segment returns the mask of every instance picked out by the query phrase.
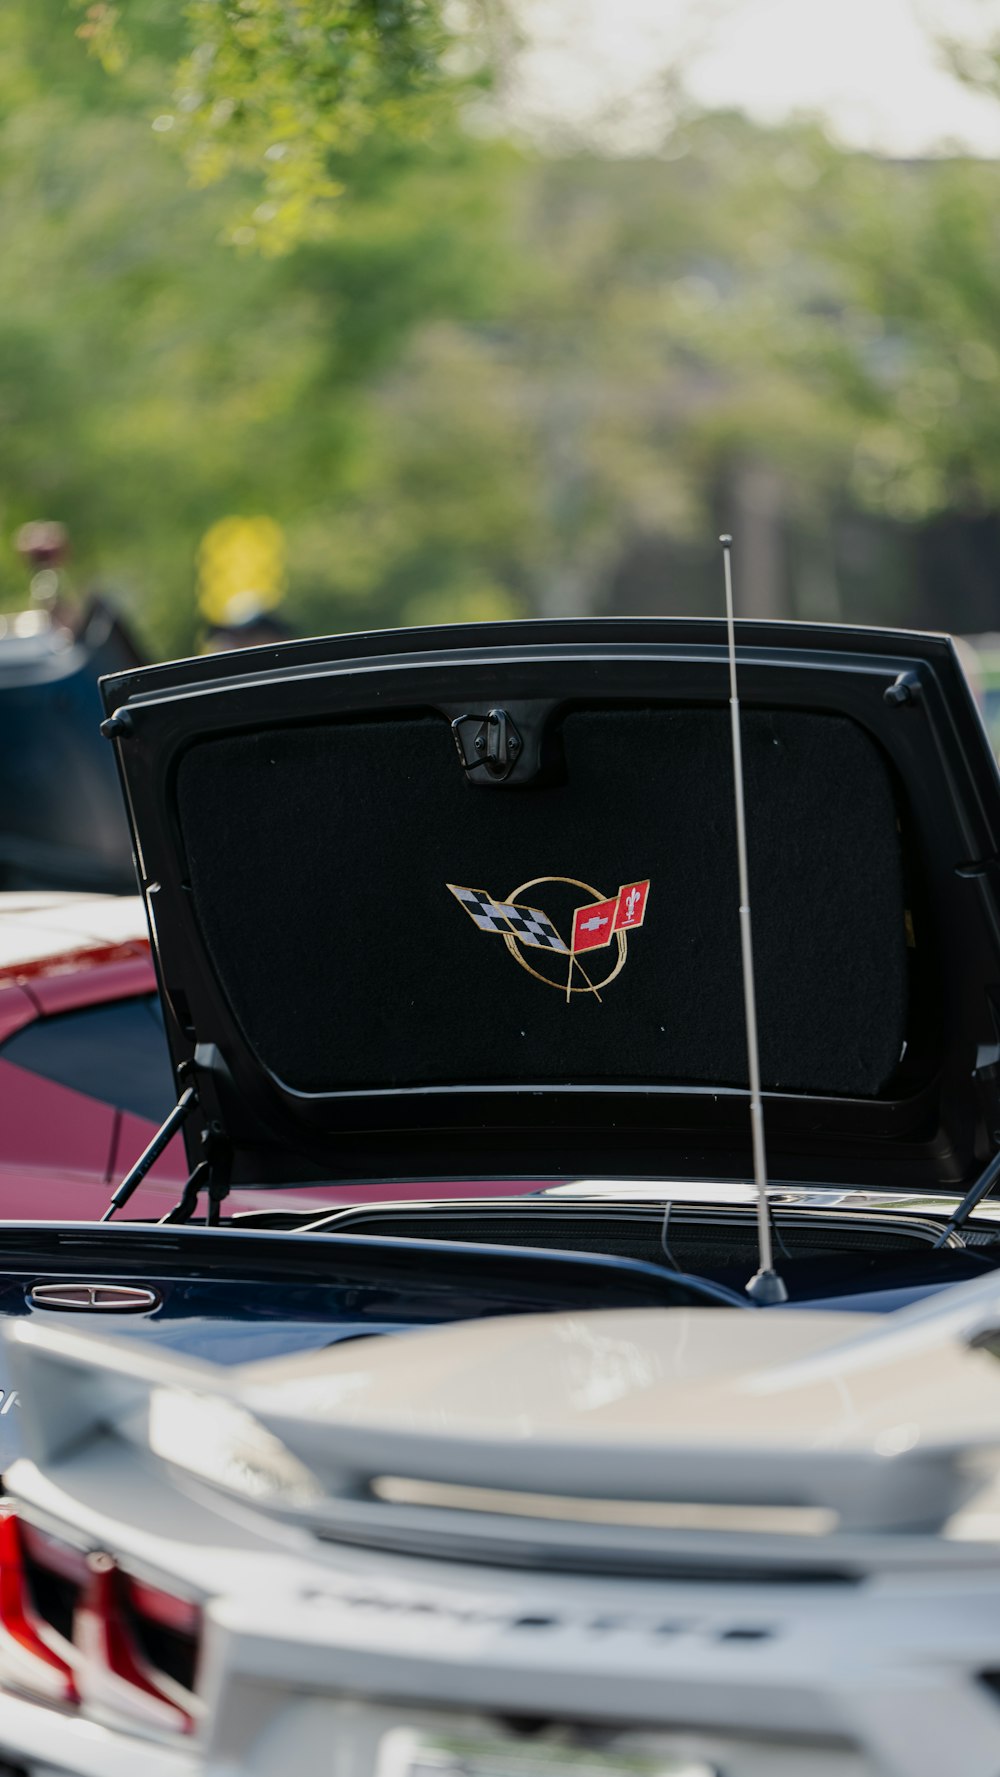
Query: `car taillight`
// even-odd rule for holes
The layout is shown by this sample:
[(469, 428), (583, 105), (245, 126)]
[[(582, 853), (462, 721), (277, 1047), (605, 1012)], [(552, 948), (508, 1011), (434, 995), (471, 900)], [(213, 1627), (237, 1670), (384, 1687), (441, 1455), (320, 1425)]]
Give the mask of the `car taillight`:
[(161, 1678), (168, 1678), (185, 1693), (193, 1692), (201, 1637), (202, 1615), (200, 1606), (192, 1601), (164, 1591), (127, 1576), (124, 1581), (127, 1604), (135, 1632), (145, 1655)]
[(78, 1701), (69, 1641), (45, 1609), (44, 1589), (46, 1577), (59, 1574), (62, 1554), (74, 1554), (58, 1546), (55, 1558), (50, 1558), (50, 1541), (34, 1532), (26, 1548), (25, 1529), (13, 1514), (0, 1517), (0, 1633), (2, 1637), (2, 1660), (15, 1684), (57, 1702), (72, 1704)]
[(197, 1709), (194, 1686), (201, 1631), (201, 1609), (195, 1602), (130, 1576), (107, 1554), (88, 1555), (10, 1514), (0, 1517), (0, 1682), (48, 1701), (95, 1707), (157, 1730), (191, 1732)]
[(134, 1605), (129, 1582), (109, 1556), (97, 1554), (90, 1558), (90, 1577), (77, 1614), (74, 1638), (83, 1660), (79, 1682), (83, 1700), (114, 1708), (150, 1725), (184, 1732), (192, 1730), (193, 1720), (189, 1707), (184, 1707), (177, 1694), (180, 1688), (170, 1674), (158, 1670), (143, 1639), (143, 1618)]

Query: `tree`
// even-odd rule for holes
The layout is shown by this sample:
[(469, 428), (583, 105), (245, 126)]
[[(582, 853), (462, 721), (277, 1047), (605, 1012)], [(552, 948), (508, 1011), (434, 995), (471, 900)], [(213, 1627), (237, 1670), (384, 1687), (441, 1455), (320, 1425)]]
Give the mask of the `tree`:
[[(375, 138), (398, 149), (430, 143), (453, 123), (457, 101), (486, 76), (490, 0), (468, 0), (446, 20), (442, 0), (204, 0), (189, 0), (174, 18), (173, 36), (180, 38), (170, 94), (164, 89), (153, 128), (180, 139), (196, 185), (211, 184), (235, 174), (246, 174), (249, 199), (234, 209), (230, 234), (235, 243), (281, 252), (307, 239), (326, 239), (337, 229), (339, 206), (351, 184), (358, 155)], [(140, 56), (151, 35), (163, 38), (164, 0), (131, 0), (128, 9), (100, 0), (87, 6), (79, 31), (109, 72), (120, 74)]]
[[(239, 152), (218, 182), (190, 189), (175, 137), (194, 153), (198, 130), (156, 130), (174, 68), (195, 54), (200, 23), (162, 0), (133, 0), (117, 21), (92, 10), (82, 16), (107, 61), (129, 37), (112, 75), (67, 28), (63, 0), (8, 0), (0, 16), (0, 522), (4, 538), (22, 518), (50, 515), (71, 523), (81, 572), (123, 585), (159, 647), (182, 651), (195, 641), (194, 556), (201, 533), (225, 514), (269, 513), (288, 533), (292, 620), (314, 631), (454, 617), (630, 608), (629, 561), (646, 560), (645, 608), (718, 608), (715, 514), (770, 530), (793, 556), (798, 614), (904, 617), (902, 576), (842, 561), (838, 586), (829, 572), (840, 515), (871, 511), (885, 531), (945, 511), (996, 506), (1000, 456), (994, 393), (1000, 261), (991, 226), (996, 169), (962, 162), (904, 167), (842, 152), (814, 125), (764, 129), (734, 115), (673, 114), (658, 155), (544, 157), (463, 131), (445, 63), (397, 129), (373, 101), (355, 134), (321, 142), (322, 167), (342, 194), (314, 194), (287, 230), (241, 242), (233, 218), (261, 206), (262, 165)], [(0, 596), (21, 597), (20, 568), (0, 547)], [(265, 140), (251, 101), (232, 143)], [(757, 577), (772, 600), (777, 544)], [(664, 564), (681, 557), (684, 576), (669, 582)]]
[(226, 512), (266, 512), (309, 535), (314, 513), (356, 474), (370, 392), (416, 324), (442, 314), (460, 318), (479, 311), (502, 270), (498, 260), (513, 161), (444, 130), (420, 151), (380, 138), (357, 150), (353, 184), (341, 206), (336, 240), (273, 259), (221, 244), (233, 209), (234, 182), (192, 193), (180, 162), (150, 128), (153, 105), (177, 50), (176, 28), (149, 0), (127, 64), (111, 79), (67, 29), (63, 0), (13, 0), (0, 11), (0, 418), (0, 595), (8, 606), (23, 599), (23, 574), (8, 543), (25, 517), (58, 516), (71, 526), (78, 578), (111, 581), (131, 600), (155, 646), (177, 652), (195, 639), (194, 558), (200, 534)]

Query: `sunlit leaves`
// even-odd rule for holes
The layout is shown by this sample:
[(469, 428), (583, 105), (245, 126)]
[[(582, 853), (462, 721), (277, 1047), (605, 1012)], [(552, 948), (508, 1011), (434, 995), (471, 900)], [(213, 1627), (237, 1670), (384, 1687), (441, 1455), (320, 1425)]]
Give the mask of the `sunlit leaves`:
[(54, 516), (70, 525), (76, 583), (109, 583), (129, 602), (155, 647), (184, 652), (196, 642), (195, 553), (204, 530), (224, 514), (268, 512), (288, 529), (294, 556), (294, 619), (318, 627), (341, 627), (371, 604), (387, 559), (359, 546), (352, 569), (347, 507), (358, 482), (386, 485), (385, 471), (369, 450), (369, 414), (388, 371), (416, 330), (447, 315), (457, 323), (483, 314), (504, 289), (506, 221), (517, 160), (440, 128), (426, 149), (377, 131), (341, 161), (351, 180), (333, 238), (274, 258), (222, 244), (254, 177), (236, 171), (221, 184), (192, 191), (181, 158), (168, 150), (174, 130), (150, 128), (163, 111), (182, 41), (173, 0), (133, 0), (121, 5), (123, 61), (112, 78), (74, 33), (89, 11), (68, 16), (65, 0), (12, 0), (0, 9), (0, 572), (0, 604), (24, 598), (23, 571), (9, 543), (18, 522)]
[[(280, 253), (304, 240), (328, 238), (337, 225), (337, 205), (345, 190), (345, 169), (373, 135), (405, 145), (431, 141), (436, 131), (451, 125), (458, 97), (483, 76), (487, 53), (489, 8), (498, 0), (472, 0), (461, 15), (463, 73), (456, 75), (455, 32), (445, 24), (442, 0), (189, 0), (178, 11), (184, 49), (164, 89), (153, 128), (180, 143), (196, 186), (214, 183), (230, 174), (250, 175), (254, 196), (246, 206), (233, 206), (229, 233), (234, 243)], [(133, 0), (131, 11), (99, 2), (88, 6), (78, 32), (109, 69), (119, 71), (136, 52), (134, 15), (141, 28), (152, 0)]]
[(807, 319), (799, 372), (813, 375), (830, 414), (852, 415), (859, 429), (849, 477), (857, 495), (901, 520), (921, 518), (950, 507), (965, 511), (986, 511), (1000, 503), (1000, 242), (996, 224), (1000, 187), (1000, 169), (994, 163), (957, 160), (902, 166), (846, 155), (835, 169), (830, 206), (821, 226), (804, 208), (794, 219), (802, 247), (828, 281), (831, 300), (826, 310)]

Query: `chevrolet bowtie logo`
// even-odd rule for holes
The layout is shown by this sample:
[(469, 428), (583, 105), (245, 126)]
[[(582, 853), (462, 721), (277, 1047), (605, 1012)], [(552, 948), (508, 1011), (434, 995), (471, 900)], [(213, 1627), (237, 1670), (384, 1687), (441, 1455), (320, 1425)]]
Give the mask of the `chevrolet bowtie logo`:
[[(445, 884), (480, 930), (503, 938), (510, 955), (537, 980), (564, 990), (568, 1004), (574, 993), (591, 994), (600, 1001), (602, 990), (620, 973), (627, 958), (627, 935), (644, 923), (650, 880), (623, 885), (615, 896), (605, 897), (591, 886), (569, 877), (539, 877), (523, 884), (504, 899), (495, 898), (486, 891)], [(553, 919), (533, 902), (541, 897), (533, 892), (547, 884), (563, 884), (587, 897), (573, 912), (569, 944), (564, 939)], [(618, 941), (614, 965), (602, 980), (594, 981), (579, 959), (581, 954), (609, 946), (614, 940)], [(523, 954), (525, 949), (566, 959), (566, 974), (548, 973)], [(531, 904), (523, 898), (531, 892)]]

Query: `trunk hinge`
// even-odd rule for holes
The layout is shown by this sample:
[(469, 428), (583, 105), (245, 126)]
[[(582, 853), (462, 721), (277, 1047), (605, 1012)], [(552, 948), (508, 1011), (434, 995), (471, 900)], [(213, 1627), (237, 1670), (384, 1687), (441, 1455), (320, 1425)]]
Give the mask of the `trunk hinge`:
[(213, 1123), (203, 1130), (201, 1140), (204, 1157), (193, 1170), (184, 1187), (180, 1200), (160, 1221), (160, 1225), (183, 1223), (190, 1221), (197, 1207), (199, 1194), (203, 1190), (207, 1191), (206, 1224), (212, 1226), (218, 1225), (220, 1204), (229, 1192), (232, 1153), (219, 1125)]
[(197, 1101), (197, 1092), (195, 1086), (188, 1086), (182, 1093), (179, 1101), (151, 1141), (116, 1189), (101, 1220), (106, 1223), (126, 1204), (184, 1122)]
[(114, 1193), (102, 1220), (107, 1221), (126, 1204), (196, 1105), (201, 1109), (203, 1120), (200, 1142), (203, 1157), (194, 1168), (186, 1182), (179, 1202), (161, 1219), (161, 1223), (182, 1223), (190, 1220), (195, 1211), (200, 1191), (207, 1191), (206, 1222), (215, 1226), (219, 1220), (219, 1206), (229, 1192), (232, 1166), (232, 1150), (217, 1108), (215, 1087), (219, 1080), (228, 1077), (221, 1055), (215, 1045), (197, 1045), (193, 1060), (182, 1061), (177, 1070), (180, 1081), (197, 1075), (183, 1090), (176, 1106)]

